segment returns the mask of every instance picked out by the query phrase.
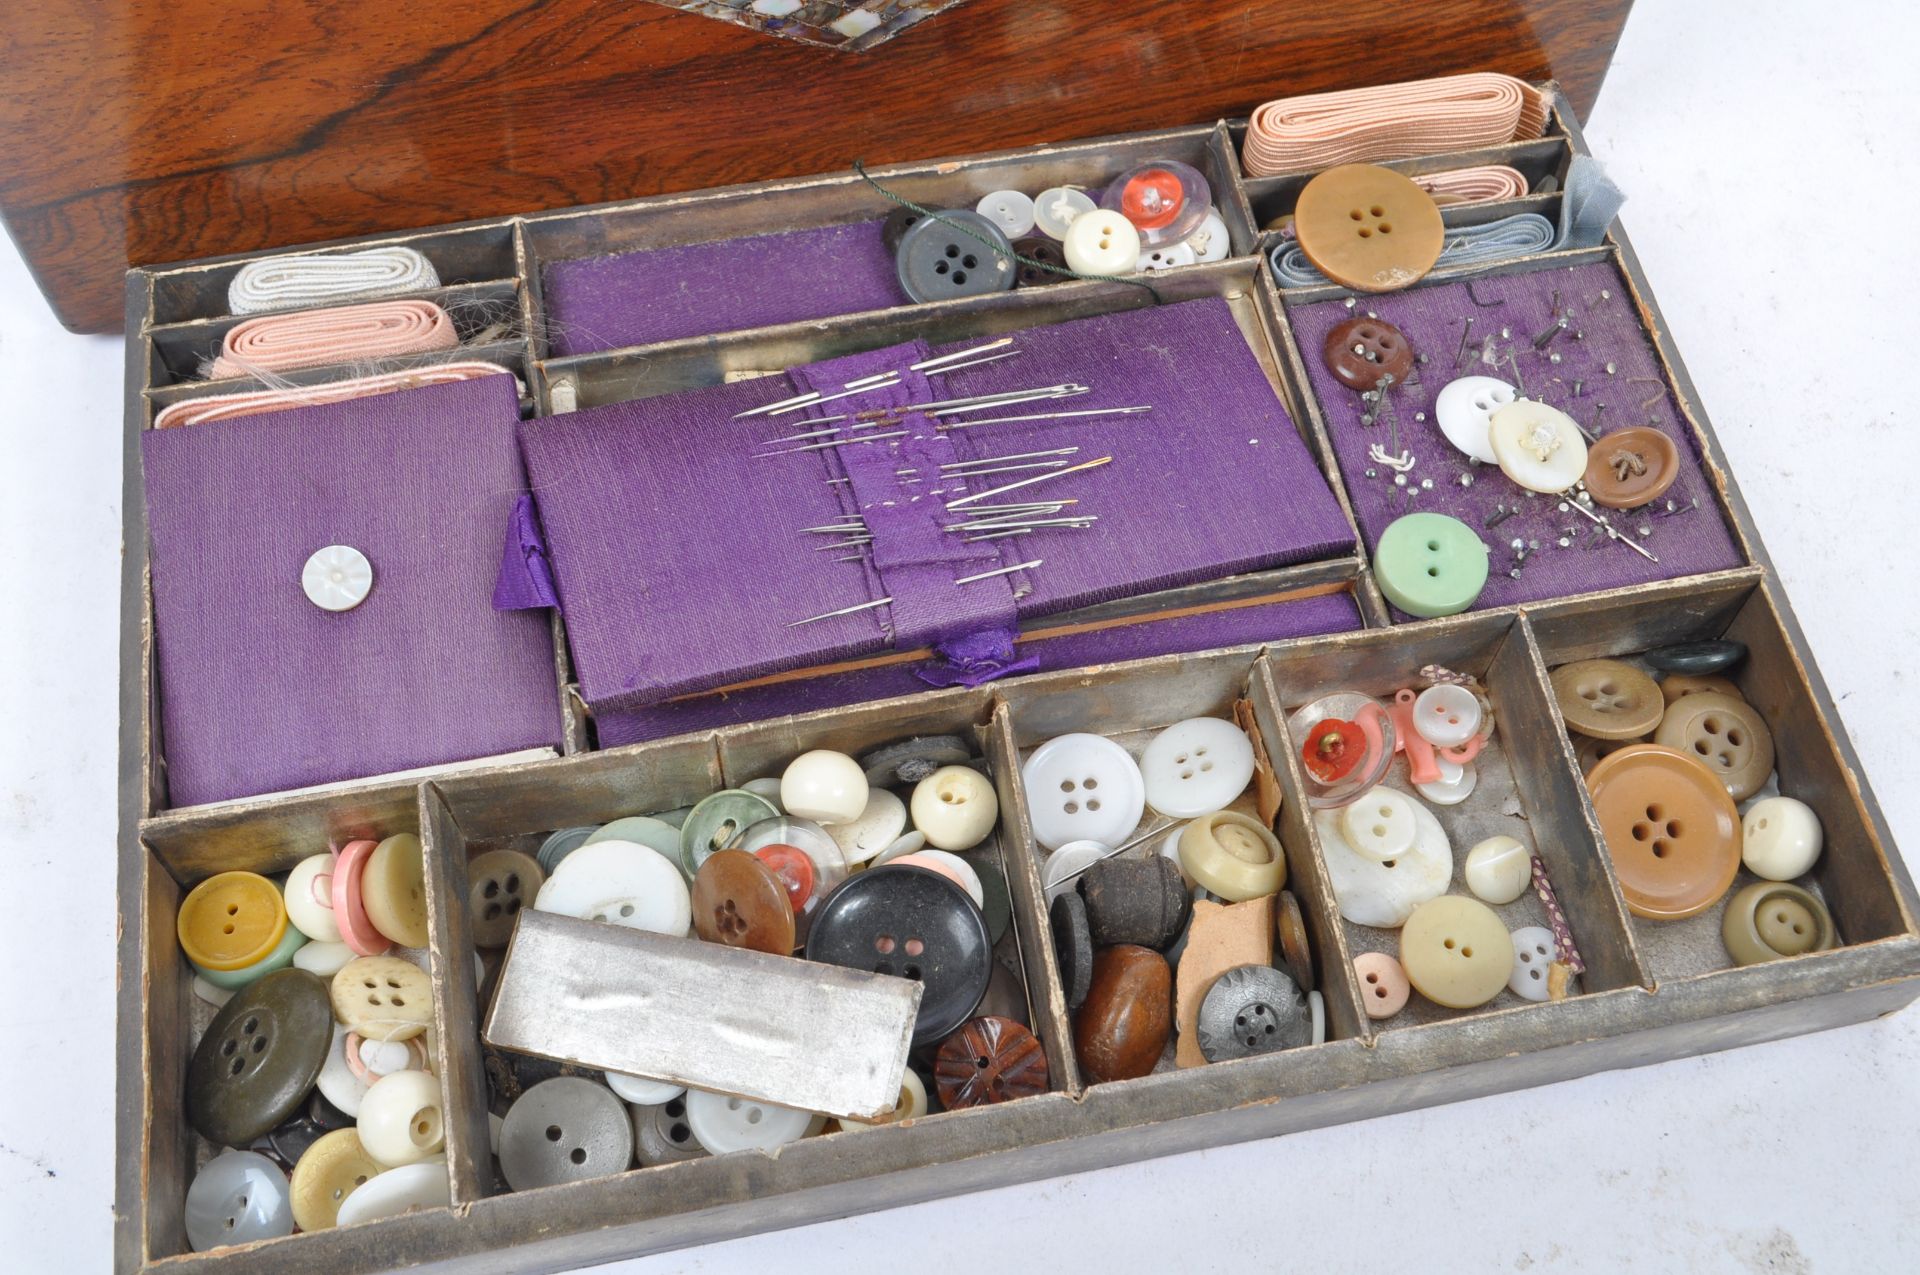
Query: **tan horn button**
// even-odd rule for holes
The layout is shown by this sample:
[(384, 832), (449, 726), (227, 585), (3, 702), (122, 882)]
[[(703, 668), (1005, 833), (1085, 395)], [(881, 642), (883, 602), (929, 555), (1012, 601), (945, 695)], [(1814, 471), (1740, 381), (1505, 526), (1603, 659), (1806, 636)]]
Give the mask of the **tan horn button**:
[(1660, 683), (1662, 694), (1669, 705), (1686, 696), (1707, 691), (1718, 692), (1744, 699), (1738, 687), (1731, 679), (1719, 674), (1685, 674), (1673, 673), (1666, 676)]
[(1426, 275), (1438, 260), (1445, 237), (1440, 211), (1430, 195), (1404, 175), (1372, 165), (1352, 164), (1330, 168), (1312, 179), (1302, 190), (1295, 208), (1295, 232), (1302, 251), (1315, 268), (1337, 284), (1365, 292), (1383, 292), (1408, 287)]
[(1665, 702), (1657, 684), (1645, 672), (1617, 660), (1595, 659), (1564, 665), (1552, 671), (1550, 682), (1567, 725), (1576, 732), (1602, 740), (1625, 740), (1652, 733), (1661, 723)]
[(1638, 508), (1659, 498), (1671, 488), (1680, 472), (1677, 447), (1665, 433), (1647, 426), (1632, 426), (1606, 435), (1590, 447), (1583, 482), (1595, 503), (1611, 508), (1624, 509)]
[(1736, 808), (1716, 776), (1688, 755), (1656, 744), (1630, 745), (1603, 759), (1586, 778), (1624, 901), (1634, 914), (1652, 919), (1683, 919), (1707, 910), (1728, 891), (1740, 866), (1741, 827)]
[(1401, 929), (1400, 961), (1413, 988), (1438, 1005), (1458, 1009), (1469, 1009), (1484, 1005), (1506, 990), (1514, 965), (1514, 949), (1509, 932), (1492, 909), (1480, 901), (1460, 895), (1443, 895), (1419, 905)]
[(1723, 693), (1704, 691), (1681, 697), (1668, 707), (1653, 741), (1693, 757), (1719, 778), (1734, 801), (1743, 801), (1763, 788), (1774, 764), (1774, 744), (1763, 716), (1741, 698)]
[(1761, 882), (1745, 887), (1730, 900), (1722, 921), (1722, 938), (1735, 963), (1742, 966), (1834, 947), (1837, 939), (1830, 914), (1822, 902), (1808, 890), (1790, 883)]

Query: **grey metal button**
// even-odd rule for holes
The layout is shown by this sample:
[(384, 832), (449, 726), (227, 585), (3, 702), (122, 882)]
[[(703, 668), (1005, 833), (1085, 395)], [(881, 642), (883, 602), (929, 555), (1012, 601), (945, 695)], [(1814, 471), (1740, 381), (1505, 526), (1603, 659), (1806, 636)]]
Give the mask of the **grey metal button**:
[(631, 1120), (638, 1162), (644, 1167), (706, 1157), (709, 1153), (694, 1136), (686, 1114), (686, 1097), (683, 1093), (663, 1104), (630, 1106)]
[(1311, 1043), (1312, 1025), (1308, 1004), (1293, 979), (1279, 970), (1259, 965), (1244, 965), (1229, 970), (1217, 979), (1199, 1007), (1197, 1038), (1203, 1055), (1212, 1063)]
[(217, 1247), (291, 1235), (294, 1224), (287, 1175), (267, 1157), (252, 1151), (227, 1151), (211, 1159), (194, 1178), (185, 1197), (184, 1221), (189, 1243), (195, 1251), (204, 1252)]
[(633, 1158), (633, 1131), (623, 1104), (603, 1085), (576, 1077), (557, 1077), (528, 1088), (505, 1115), (500, 1131), (499, 1159), (504, 1176), (515, 1191), (600, 1177), (627, 1170)]
[(1084, 902), (1076, 891), (1068, 890), (1056, 896), (1050, 905), (1049, 917), (1068, 1008), (1079, 1008), (1090, 990), (1094, 954)]
[(582, 844), (597, 831), (597, 826), (563, 828), (549, 835), (538, 850), (536, 857), (541, 868), (550, 875), (563, 859)]
[(971, 210), (943, 210), (937, 218), (926, 218), (912, 226), (902, 237), (895, 258), (898, 279), (911, 299), (920, 302), (984, 295), (1012, 289), (1016, 277), (1009, 239), (995, 223)]
[(957, 736), (931, 736), (913, 738), (887, 745), (864, 754), (858, 760), (870, 785), (883, 787), (895, 784), (916, 784), (943, 766), (965, 764), (973, 754), (966, 741)]

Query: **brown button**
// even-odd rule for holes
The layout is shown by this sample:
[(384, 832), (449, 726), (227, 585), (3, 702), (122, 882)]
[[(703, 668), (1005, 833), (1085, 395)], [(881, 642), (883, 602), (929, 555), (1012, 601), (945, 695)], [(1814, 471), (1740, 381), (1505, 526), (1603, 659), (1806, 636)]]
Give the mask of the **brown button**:
[(1611, 508), (1626, 509), (1641, 507), (1665, 494), (1678, 477), (1679, 463), (1676, 445), (1665, 433), (1651, 427), (1633, 426), (1605, 435), (1590, 448), (1583, 482), (1595, 503)]
[(1275, 914), (1277, 938), (1284, 961), (1296, 984), (1304, 994), (1315, 989), (1316, 981), (1314, 961), (1297, 898), (1290, 891), (1282, 890), (1276, 895), (1277, 905)]
[(1295, 231), (1300, 247), (1310, 262), (1333, 282), (1359, 291), (1382, 292), (1411, 286), (1430, 271), (1440, 255), (1444, 238), (1442, 218), (1433, 198), (1406, 176), (1376, 166), (1353, 164), (1328, 169), (1309, 181), (1301, 192), (1295, 208)]
[(1016, 241), (1012, 247), (1017, 255), (1055, 267), (1057, 270), (1047, 270), (1021, 262), (1016, 262), (1016, 287), (1044, 286), (1068, 281), (1073, 277), (1071, 273), (1057, 273), (1067, 269), (1064, 252), (1059, 242), (1041, 234)]
[(1719, 674), (1670, 674), (1659, 683), (1665, 701), (1670, 705), (1684, 696), (1707, 691), (1723, 693), (1738, 698), (1743, 698), (1737, 686), (1731, 679)]
[(1599, 659), (1566, 664), (1552, 671), (1551, 684), (1566, 723), (1574, 731), (1600, 739), (1623, 740), (1651, 733), (1660, 723), (1665, 703), (1656, 683), (1648, 675), (1633, 666), (1615, 660)]
[(1654, 737), (1656, 743), (1686, 753), (1717, 775), (1734, 801), (1742, 801), (1758, 792), (1773, 769), (1774, 747), (1769, 728), (1760, 713), (1738, 696), (1706, 691), (1678, 698), (1667, 710)]
[(1638, 736), (1623, 740), (1602, 740), (1575, 732), (1571, 737), (1580, 771), (1583, 775), (1589, 773), (1599, 761), (1630, 744), (1651, 742), (1650, 736)]
[(546, 875), (534, 858), (516, 850), (496, 849), (477, 856), (469, 865), (469, 910), (474, 942), (478, 948), (504, 948), (512, 934), (519, 911), (536, 897)]
[(1324, 362), (1344, 386), (1362, 392), (1374, 390), (1383, 378), (1390, 375), (1395, 385), (1404, 385), (1413, 367), (1414, 356), (1409, 342), (1397, 327), (1382, 320), (1361, 316), (1341, 323), (1328, 333), (1323, 349)]
[(1827, 950), (1836, 945), (1836, 934), (1829, 911), (1816, 895), (1795, 884), (1763, 881), (1744, 888), (1731, 899), (1722, 920), (1722, 937), (1728, 951), (1738, 965), (1744, 966), (1809, 952)]
[(936, 1054), (935, 1071), (937, 1092), (944, 1108), (953, 1110), (1012, 1100), (1046, 1092), (1048, 1085), (1048, 1067), (1041, 1044), (1027, 1028), (1010, 1019), (999, 1017), (977, 1017), (963, 1024), (941, 1044)]
[(1102, 949), (1094, 959), (1092, 983), (1086, 999), (1074, 1017), (1074, 1039), (1080, 1066), (1090, 1084), (1137, 1078), (1151, 1073), (1164, 1051), (1171, 1034), (1172, 973), (1165, 959), (1152, 950), (1135, 945), (1121, 945)]
[(1688, 755), (1654, 743), (1626, 746), (1600, 762), (1586, 778), (1624, 901), (1634, 914), (1653, 919), (1679, 919), (1699, 914), (1721, 898), (1731, 885), (1740, 866), (1741, 827), (1736, 808), (1716, 776)]
[(784, 956), (792, 954), (795, 944), (795, 928), (792, 908), (784, 884), (764, 862), (744, 850), (721, 850), (708, 857), (694, 877), (691, 901), (695, 930), (702, 940)]

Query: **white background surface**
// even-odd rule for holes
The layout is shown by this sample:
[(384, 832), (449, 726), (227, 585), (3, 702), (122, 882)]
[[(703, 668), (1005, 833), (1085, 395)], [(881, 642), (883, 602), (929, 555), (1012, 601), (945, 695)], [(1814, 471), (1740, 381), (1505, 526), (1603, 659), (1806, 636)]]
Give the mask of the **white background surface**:
[[(1599, 1271), (1617, 1268), (1775, 1271), (1915, 1269), (1920, 1262), (1920, 1198), (1912, 1157), (1920, 1139), (1920, 1009), (1840, 1031), (1427, 1111), (937, 1202), (626, 1264), (622, 1271), (949, 1269), (973, 1264), (1101, 1272), (1299, 1269)], [(1920, 848), (1915, 526), (1920, 520), (1920, 423), (1901, 410), (1913, 400), (1920, 104), (1910, 79), (1920, 26), (1905, 3), (1794, 4), (1641, 0), (1587, 131), (1630, 198), (1624, 217), (1898, 839)], [(0, 252), (0, 803), (0, 1266), (19, 1271), (107, 1269), (112, 1197), (114, 779), (121, 365), (117, 339), (72, 337), (55, 325), (9, 245)]]

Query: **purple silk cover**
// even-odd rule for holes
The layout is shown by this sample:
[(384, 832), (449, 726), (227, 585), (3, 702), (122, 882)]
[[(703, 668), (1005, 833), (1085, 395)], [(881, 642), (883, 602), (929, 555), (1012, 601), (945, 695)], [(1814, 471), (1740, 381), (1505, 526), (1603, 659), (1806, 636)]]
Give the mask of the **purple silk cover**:
[[(943, 375), (910, 375), (901, 387), (786, 416), (730, 418), (814, 384), (838, 384), (878, 369), (902, 369), (931, 353), (918, 343), (774, 376), (524, 422), (520, 440), (544, 526), (584, 695), (596, 712), (628, 710), (762, 676), (900, 649), (1006, 634), (1015, 621), (1223, 576), (1354, 552), (1351, 528), (1223, 300), (1212, 299), (1092, 318), (1015, 334), (1016, 357)], [(1090, 386), (1087, 395), (972, 414), (995, 417), (1147, 404), (1147, 414), (1003, 423), (939, 431), (919, 412), (877, 433), (905, 429), (910, 437), (763, 457), (801, 442), (773, 442), (837, 411), (1066, 383)], [(1022, 471), (964, 480), (940, 476), (943, 463), (1074, 447), (1073, 462), (1112, 456), (1111, 463), (976, 503), (1069, 498), (1100, 520), (1087, 530), (1053, 528), (984, 543), (962, 544), (945, 502), (1035, 475)], [(877, 538), (871, 552), (829, 546), (842, 537), (807, 530), (863, 516)], [(886, 595), (895, 603), (796, 627), (794, 622)], [(1035, 569), (958, 586), (954, 580), (1038, 559)]]
[[(560, 720), (549, 623), (541, 611), (497, 612), (491, 606), (504, 527), (524, 482), (514, 442), (519, 402), (514, 377), (499, 375), (334, 404), (147, 432), (142, 437), (154, 600), (162, 743), (173, 805), (206, 803), (558, 743)], [(311, 552), (331, 544), (349, 544), (368, 556), (376, 577), (368, 599), (350, 612), (330, 613), (306, 600), (301, 570)]]

